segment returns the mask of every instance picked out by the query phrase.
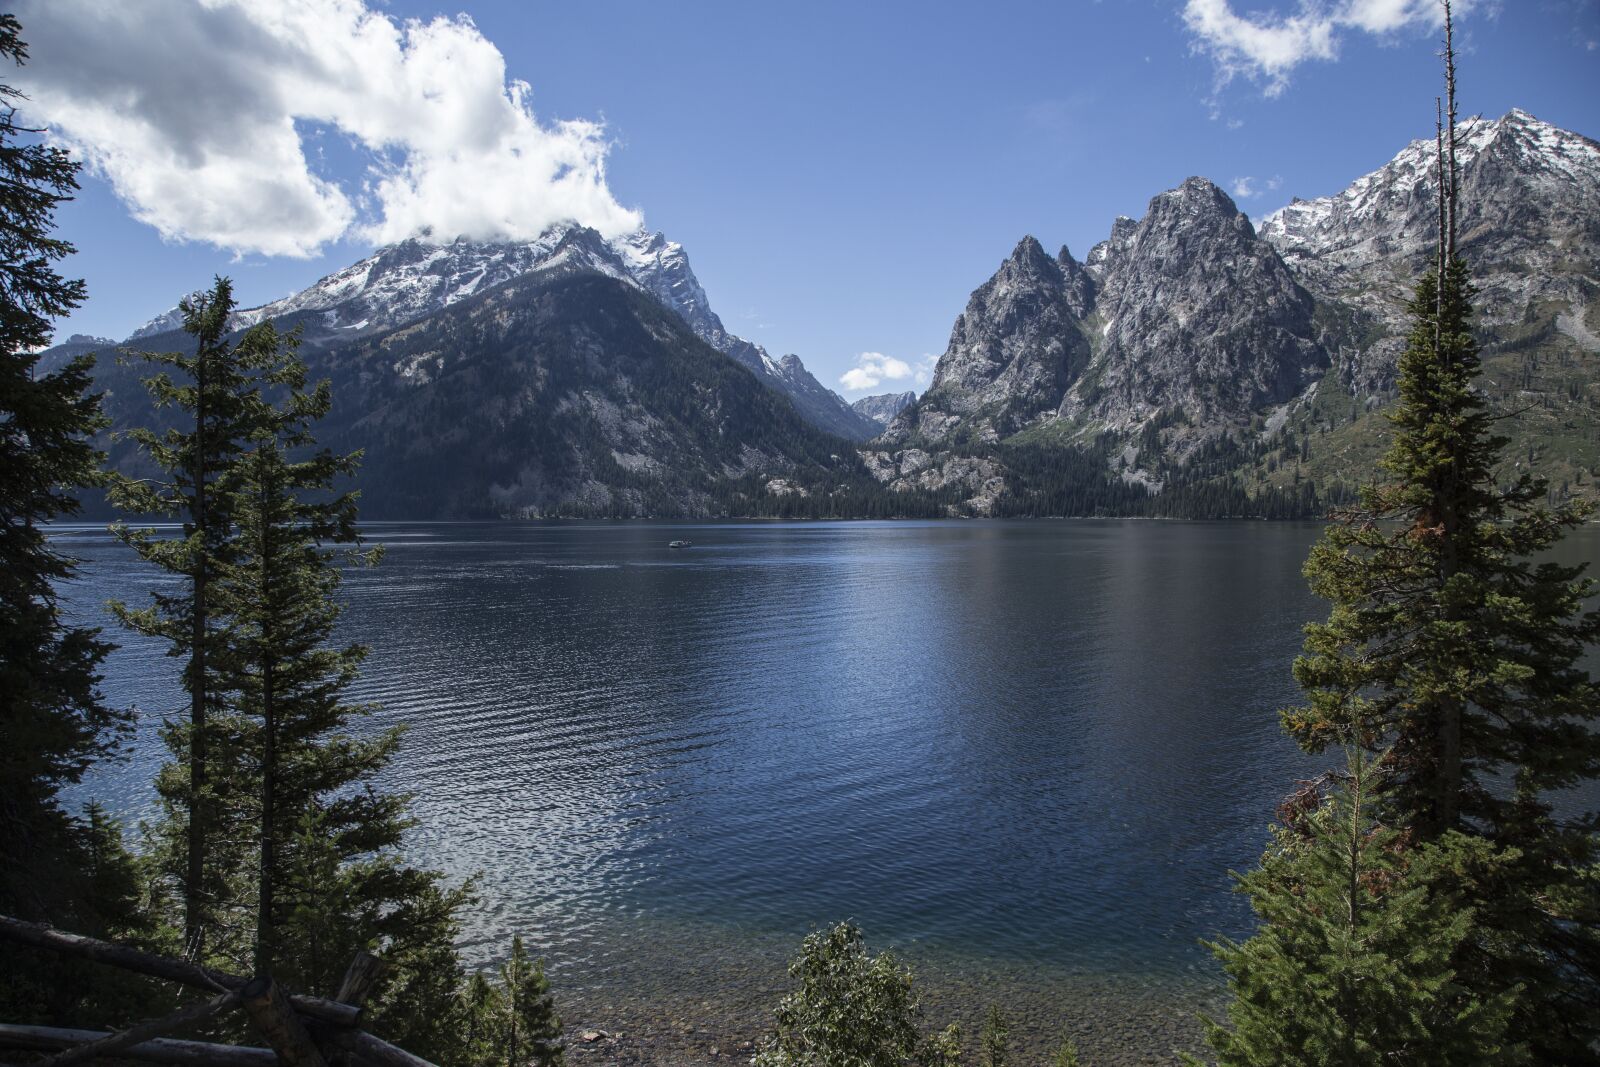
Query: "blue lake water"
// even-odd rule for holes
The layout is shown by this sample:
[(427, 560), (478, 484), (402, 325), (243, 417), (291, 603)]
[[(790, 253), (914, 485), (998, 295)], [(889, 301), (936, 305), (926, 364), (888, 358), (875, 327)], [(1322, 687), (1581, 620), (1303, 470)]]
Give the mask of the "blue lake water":
[[(597, 1017), (765, 1010), (783, 986), (782, 962), (806, 931), (846, 916), (917, 964), (960, 1013), (1000, 989), (1041, 1034), (1064, 1002), (1095, 995), (1183, 1016), (1220, 981), (1199, 938), (1245, 931), (1249, 914), (1227, 875), (1256, 861), (1278, 799), (1321, 766), (1281, 736), (1275, 712), (1298, 696), (1289, 671), (1306, 620), (1326, 614), (1299, 574), (1318, 524), (1068, 521), (1000, 523), (638, 524), (371, 524), (367, 536), (387, 550), (381, 566), (347, 577), (344, 634), (373, 648), (355, 696), (381, 704), (374, 721), (411, 727), (386, 784), (413, 794), (415, 860), (479, 880), (482, 901), (469, 918), (469, 950), (487, 961), (517, 932), (546, 957), (568, 1002)], [(177, 666), (157, 645), (132, 639), (108, 661), (106, 694), (142, 713), (130, 758), (98, 773), (83, 790), (131, 817), (150, 810), (160, 718), (178, 712)], [(86, 561), (66, 605), (88, 619), (113, 595), (137, 601), (161, 580), (98, 529), (63, 529), (62, 545)], [(1588, 527), (1562, 549), (1570, 560), (1600, 556), (1600, 531)]]

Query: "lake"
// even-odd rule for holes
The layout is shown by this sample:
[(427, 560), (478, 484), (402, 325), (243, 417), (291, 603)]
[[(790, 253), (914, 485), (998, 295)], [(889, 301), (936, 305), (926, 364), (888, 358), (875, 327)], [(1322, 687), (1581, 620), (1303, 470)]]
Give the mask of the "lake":
[[(1279, 799), (1332, 760), (1310, 760), (1280, 733), (1276, 711), (1298, 697), (1290, 672), (1305, 620), (1326, 615), (1299, 573), (1319, 524), (1092, 521), (762, 524), (369, 524), (366, 536), (387, 550), (381, 566), (348, 575), (343, 633), (372, 647), (356, 697), (381, 704), (374, 722), (410, 724), (385, 784), (413, 794), (413, 860), (479, 880), (482, 902), (469, 916), (467, 949), (477, 963), (497, 958), (515, 932), (548, 961), (567, 1021), (636, 1033), (687, 1058), (759, 1033), (786, 984), (782, 965), (808, 930), (851, 917), (875, 948), (892, 947), (924, 974), (931, 1011), (976, 1025), (991, 999), (1013, 1009), (1022, 1046), (1037, 1049), (1069, 1030), (1093, 1062), (1147, 1062), (1195, 1039), (1194, 1010), (1214, 1000), (1221, 978), (1199, 939), (1248, 930), (1248, 910), (1227, 874), (1255, 863)], [(129, 637), (107, 663), (106, 695), (141, 712), (131, 756), (82, 788), (131, 819), (151, 812), (160, 720), (185, 708), (161, 645)], [(61, 528), (60, 545), (86, 562), (64, 602), (77, 617), (102, 620), (110, 596), (136, 601), (165, 581), (97, 528)], [(1561, 549), (1566, 559), (1600, 558), (1600, 529), (1587, 527)]]

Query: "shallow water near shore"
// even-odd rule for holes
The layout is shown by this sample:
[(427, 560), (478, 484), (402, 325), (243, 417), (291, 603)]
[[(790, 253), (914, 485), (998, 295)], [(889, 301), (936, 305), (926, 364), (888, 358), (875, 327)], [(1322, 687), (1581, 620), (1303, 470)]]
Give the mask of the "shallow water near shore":
[[(933, 1018), (977, 1023), (991, 1000), (1013, 1011), (1020, 1046), (1041, 1050), (1072, 1032), (1095, 1063), (1164, 1061), (1198, 1037), (1193, 1012), (1215, 998), (1221, 979), (1199, 939), (1247, 931), (1248, 910), (1227, 875), (1256, 861), (1278, 799), (1321, 767), (1281, 736), (1275, 712), (1298, 696), (1289, 671), (1306, 620), (1326, 614), (1299, 574), (1319, 524), (1102, 522), (734, 524), (369, 524), (366, 536), (387, 550), (381, 566), (348, 574), (342, 636), (373, 648), (354, 696), (381, 705), (370, 722), (411, 727), (383, 785), (412, 793), (414, 861), (478, 879), (482, 901), (467, 920), (467, 952), (477, 964), (493, 961), (517, 932), (547, 961), (569, 1020), (634, 1034), (678, 1034), (674, 1063), (701, 1046), (758, 1037), (786, 983), (782, 966), (808, 930), (848, 917), (917, 968)], [(129, 759), (96, 772), (79, 792), (132, 819), (151, 812), (161, 719), (181, 709), (176, 665), (157, 644), (116, 634), (124, 644), (107, 662), (106, 696), (141, 712)], [(84, 560), (82, 578), (64, 591), (69, 613), (113, 627), (100, 605), (115, 595), (136, 603), (164, 581), (96, 528), (59, 528), (59, 544)], [(1584, 528), (1561, 549), (1569, 561), (1600, 557), (1600, 528)]]

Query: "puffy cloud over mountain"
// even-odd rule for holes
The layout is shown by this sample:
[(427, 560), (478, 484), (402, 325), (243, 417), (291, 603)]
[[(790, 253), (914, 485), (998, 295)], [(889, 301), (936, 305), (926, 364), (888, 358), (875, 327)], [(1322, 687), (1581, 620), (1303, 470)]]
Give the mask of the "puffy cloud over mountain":
[(202, 241), (240, 253), (304, 256), (347, 234), (384, 244), (410, 236), (532, 239), (558, 221), (575, 220), (610, 237), (639, 228), (641, 216), (618, 203), (605, 182), (608, 142), (603, 124), (587, 120), (541, 121), (532, 110), (530, 85), (508, 77), (504, 57), (467, 16), (399, 21), (356, 0), (155, 0), (113, 6), (90, 0), (27, 0), (18, 11), (33, 58), (15, 77), (31, 98), (26, 110), (106, 178), (134, 215), (169, 239)]

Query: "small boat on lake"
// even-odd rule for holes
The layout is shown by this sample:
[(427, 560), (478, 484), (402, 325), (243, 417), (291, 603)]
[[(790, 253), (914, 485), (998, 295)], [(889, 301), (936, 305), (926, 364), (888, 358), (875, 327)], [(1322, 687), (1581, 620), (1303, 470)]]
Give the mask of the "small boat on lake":
[(679, 549), (690, 547), (692, 546), (692, 542), (687, 540), (676, 540), (669, 542), (668, 548)]

